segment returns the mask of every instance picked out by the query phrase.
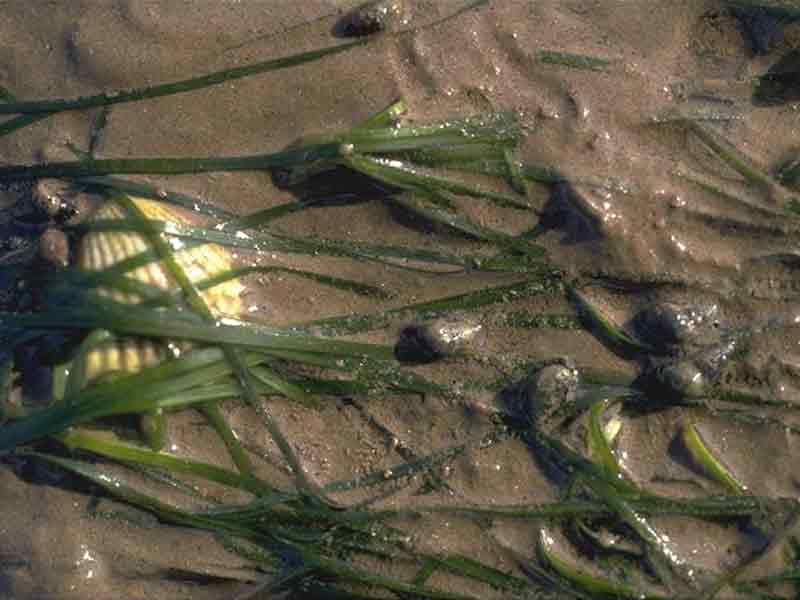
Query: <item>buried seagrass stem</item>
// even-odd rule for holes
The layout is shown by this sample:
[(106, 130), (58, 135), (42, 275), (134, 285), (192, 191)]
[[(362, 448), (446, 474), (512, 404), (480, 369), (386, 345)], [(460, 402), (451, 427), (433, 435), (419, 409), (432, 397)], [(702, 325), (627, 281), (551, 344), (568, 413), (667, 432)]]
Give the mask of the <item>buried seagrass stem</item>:
[(13, 181), (46, 177), (81, 178), (117, 174), (155, 174), (170, 175), (243, 170), (262, 170), (276, 168), (288, 168), (311, 161), (325, 159), (333, 159), (339, 156), (339, 148), (337, 144), (327, 144), (307, 147), (278, 153), (247, 156), (212, 158), (174, 158), (103, 159), (80, 161), (57, 162), (34, 165), (17, 165), (0, 167), (0, 181)]

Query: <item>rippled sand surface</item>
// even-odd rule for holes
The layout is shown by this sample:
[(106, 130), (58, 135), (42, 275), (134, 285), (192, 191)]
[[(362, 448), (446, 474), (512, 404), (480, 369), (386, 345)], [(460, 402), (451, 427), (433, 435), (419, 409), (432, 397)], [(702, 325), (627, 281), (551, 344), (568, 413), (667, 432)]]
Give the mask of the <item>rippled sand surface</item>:
[[(583, 296), (615, 323), (650, 343), (647, 314), (662, 311), (702, 314), (680, 330), (679, 353), (721, 389), (792, 404), (800, 391), (799, 219), (783, 210), (792, 190), (748, 183), (675, 118), (704, 116), (703, 125), (726, 138), (766, 172), (772, 172), (798, 146), (797, 104), (753, 107), (747, 82), (800, 42), (800, 25), (789, 24), (767, 53), (758, 55), (721, 2), (564, 0), (532, 2), (500, 1), (410, 34), (379, 37), (367, 45), (309, 65), (231, 82), (199, 92), (112, 107), (97, 147), (97, 157), (238, 155), (277, 151), (305, 136), (345, 129), (403, 96), (413, 119), (426, 121), (489, 111), (518, 111), (524, 126), (523, 160), (557, 168), (571, 184), (530, 186), (530, 201), (545, 217), (540, 238), (553, 264), (574, 281), (602, 281), (606, 285), (586, 288)], [(45, 2), (11, 0), (0, 3), (0, 82), (21, 99), (68, 97), (170, 81), (333, 44), (331, 32), (345, 5), (340, 2), (142, 0)], [(167, 527), (51, 474), (0, 468), (0, 598), (230, 598), (235, 584), (217, 582), (203, 587), (165, 576), (171, 570), (187, 568), (248, 579), (253, 574), (207, 534)], [(493, 426), (485, 411), (495, 400), (466, 394), (461, 401), (389, 397), (367, 402), (328, 402), (318, 412), (275, 401), (276, 415), (314, 480), (322, 483), (397, 465), (406, 450), (417, 455), (478, 438)], [(243, 255), (243, 261), (318, 269), (343, 277), (382, 282), (397, 295), (384, 304), (277, 275), (251, 278), (245, 301), (262, 322), (280, 324), (408, 304), (516, 280), (511, 276), (486, 274), (428, 275), (334, 259)], [(504, 375), (515, 362), (569, 356), (581, 369), (612, 370), (634, 378), (662, 359), (628, 360), (583, 329), (509, 327), (509, 314), (575, 314), (566, 297), (543, 294), (477, 312), (483, 326), (472, 349), (488, 359), (481, 369), (463, 363), (431, 367), (425, 372), (454, 384), (462, 377)], [(554, 498), (555, 491), (524, 443), (510, 440), (487, 449), (471, 448), (441, 470), (446, 485), (427, 497), (413, 493), (424, 481), (387, 498), (386, 505), (458, 501), (486, 504), (530, 503)], [(703, 437), (752, 493), (765, 496), (797, 496), (797, 438), (785, 428), (736, 423), (701, 412), (696, 421)], [(677, 433), (689, 412), (672, 408), (624, 420), (616, 451), (627, 474), (649, 489), (680, 497), (717, 489), (675, 451)], [(407, 226), (385, 204), (369, 202), (344, 206), (322, 206), (281, 220), (289, 232), (463, 252), (471, 241)], [(405, 525), (418, 544), (433, 552), (459, 552), (511, 571), (519, 568), (498, 543), (526, 557), (534, 554), (535, 527), (499, 521), (487, 529), (457, 517)], [(233, 212), (248, 213), (293, 199), (263, 171), (142, 179), (199, 196)], [(23, 163), (73, 159), (68, 143), (86, 148), (95, 112), (65, 112), (0, 140), (0, 162)], [(748, 553), (752, 540), (732, 526), (674, 519), (659, 523), (683, 561), (718, 572)], [(170, 422), (170, 435), (176, 449), (204, 460), (225, 462), (224, 451), (195, 414), (180, 414)], [(475, 204), (466, 208), (475, 220), (513, 235), (536, 226), (537, 216)], [(244, 408), (232, 402), (224, 407), (241, 437), (270, 460), (278, 453)], [(459, 9), (461, 1), (408, 2), (408, 26), (423, 26)], [(602, 58), (608, 65), (594, 70), (546, 63), (542, 50)], [(363, 338), (392, 343), (402, 322)], [(289, 484), (288, 474), (265, 459), (262, 474)], [(0, 207), (19, 201), (19, 191), (2, 190)], [(765, 413), (793, 426), (793, 417), (765, 406)], [(124, 512), (122, 520), (96, 516)], [(734, 336), (736, 349), (722, 347)], [(697, 182), (718, 186), (717, 194)]]

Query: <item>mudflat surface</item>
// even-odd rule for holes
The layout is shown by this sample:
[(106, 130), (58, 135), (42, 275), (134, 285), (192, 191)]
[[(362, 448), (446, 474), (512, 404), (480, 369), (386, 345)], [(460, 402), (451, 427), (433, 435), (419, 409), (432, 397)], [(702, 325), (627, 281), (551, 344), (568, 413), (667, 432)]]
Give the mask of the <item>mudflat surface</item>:
[[(800, 338), (797, 272), (799, 220), (783, 211), (790, 189), (750, 184), (672, 117), (697, 115), (768, 173), (796, 147), (797, 105), (753, 107), (747, 82), (800, 42), (800, 28), (790, 23), (768, 53), (758, 56), (721, 2), (588, 1), (494, 2), (437, 25), (435, 21), (458, 10), (462, 2), (408, 1), (406, 34), (378, 36), (369, 44), (309, 65), (230, 82), (207, 90), (113, 107), (96, 147), (97, 158), (242, 155), (277, 151), (305, 136), (347, 129), (402, 96), (412, 120), (431, 121), (490, 111), (517, 111), (524, 127), (522, 161), (557, 168), (571, 186), (530, 185), (528, 214), (474, 202), (463, 207), (477, 222), (514, 235), (530, 230), (548, 207), (566, 215), (536, 239), (567, 278), (597, 278), (616, 284), (586, 288), (584, 296), (614, 323), (646, 339), (640, 313), (664, 305), (706, 314), (678, 345), (681, 357), (713, 352), (731, 332), (743, 332), (735, 357), (720, 350), (711, 368), (717, 386), (790, 405), (798, 401)], [(333, 26), (351, 2), (176, 1), (2, 2), (0, 82), (22, 100), (68, 97), (161, 83), (333, 44)], [(145, 515), (89, 495), (50, 473), (21, 473), (0, 468), (0, 598), (229, 598), (235, 583), (200, 586), (163, 577), (171, 569), (188, 569), (248, 580), (254, 577), (240, 559), (225, 551), (210, 535), (162, 526)], [(392, 397), (323, 402), (319, 410), (300, 409), (279, 398), (270, 404), (312, 480), (322, 484), (392, 467), (408, 456), (478, 440), (494, 426), (490, 414), (497, 401), (488, 395), (466, 393), (459, 399)], [(674, 497), (721, 491), (675, 450), (676, 436), (687, 417), (692, 417), (704, 440), (751, 493), (761, 496), (797, 496), (796, 435), (788, 428), (736, 422), (709, 413), (672, 409), (623, 419), (615, 453), (631, 480)], [(298, 267), (384, 286), (393, 296), (382, 302), (276, 274), (247, 278), (243, 302), (254, 321), (280, 325), (358, 312), (374, 312), (524, 279), (511, 274), (414, 272), (341, 259), (242, 253), (234, 257), (246, 264)], [(512, 314), (575, 315), (574, 305), (559, 293), (509, 300), (469, 315), (483, 326), (468, 350), (485, 361), (457, 358), (419, 371), (445, 382), (508, 377), (517, 363), (568, 356), (582, 369), (614, 372), (632, 378), (651, 365), (621, 357), (584, 329), (509, 326)], [(384, 506), (442, 503), (509, 504), (552, 500), (556, 493), (525, 444), (513, 438), (486, 449), (472, 447), (441, 469), (442, 487), (419, 496), (422, 481), (387, 496)], [(281, 230), (294, 234), (402, 245), (456, 253), (481, 251), (481, 245), (446, 233), (410, 227), (382, 202), (321, 206), (279, 220)], [(499, 521), (482, 527), (463, 518), (442, 518), (402, 524), (420, 547), (435, 552), (458, 552), (519, 574), (514, 556), (534, 557), (536, 529), (532, 524)], [(277, 186), (266, 171), (139, 179), (195, 195), (235, 213), (244, 214), (290, 201), (296, 195)], [(74, 159), (68, 144), (86, 148), (96, 111), (64, 112), (0, 140), (0, 162), (29, 163)], [(752, 540), (733, 526), (672, 519), (657, 523), (682, 561), (716, 573), (749, 554)], [(276, 449), (247, 408), (231, 401), (223, 407), (235, 430), (258, 457), (260, 473), (280, 485), (291, 485)], [(195, 413), (185, 412), (170, 419), (170, 450), (228, 466), (224, 450)], [(595, 70), (548, 63), (542, 51), (569, 53), (608, 61)], [(400, 320), (358, 339), (392, 344), (404, 322)], [(793, 414), (767, 405), (762, 413), (791, 427)], [(4, 189), (0, 206), (11, 207), (23, 193)], [(431, 583), (458, 585), (438, 574)], [(122, 520), (97, 516), (128, 511)], [(490, 590), (452, 589), (490, 596)], [(362, 491), (339, 498), (354, 503)], [(200, 489), (212, 499), (220, 490)]]

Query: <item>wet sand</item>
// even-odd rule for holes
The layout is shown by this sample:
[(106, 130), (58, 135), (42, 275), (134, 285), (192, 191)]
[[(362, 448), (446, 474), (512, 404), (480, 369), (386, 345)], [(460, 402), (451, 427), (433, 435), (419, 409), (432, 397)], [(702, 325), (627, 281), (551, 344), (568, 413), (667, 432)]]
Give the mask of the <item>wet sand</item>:
[[(539, 238), (554, 265), (572, 277), (596, 276), (643, 285), (639, 289), (590, 290), (587, 297), (616, 323), (633, 331), (636, 314), (653, 304), (718, 307), (714, 329), (737, 330), (768, 321), (781, 325), (757, 336), (726, 374), (726, 385), (796, 403), (800, 365), (796, 265), (774, 256), (797, 252), (798, 222), (780, 212), (780, 197), (747, 185), (682, 128), (652, 122), (670, 111), (704, 110), (736, 117), (713, 126), (762, 166), (776, 166), (796, 145), (796, 106), (755, 107), (733, 82), (760, 74), (800, 40), (800, 27), (791, 24), (768, 55), (756, 56), (737, 23), (717, 2), (577, 1), (524, 2), (497, 2), (413, 34), (380, 37), (368, 45), (309, 65), (231, 82), (203, 91), (113, 107), (96, 149), (98, 157), (238, 155), (277, 151), (305, 136), (346, 129), (402, 96), (414, 120), (427, 121), (488, 111), (519, 111), (525, 129), (521, 156), (526, 162), (554, 166), (572, 182), (572, 191), (554, 194), (551, 186), (532, 184), (528, 201), (540, 211), (564, 203), (568, 217)], [(343, 4), (330, 1), (214, 2), (210, 1), (29, 2), (5, 1), (0, 26), (0, 83), (22, 99), (68, 97), (158, 83), (329, 45)], [(98, 501), (54, 475), (0, 469), (0, 563), (0, 598), (227, 598), (244, 583), (194, 584), (167, 579), (167, 570), (186, 568), (251, 580), (257, 575), (206, 534), (158, 525), (149, 517), (106, 499)], [(466, 395), (460, 400), (390, 397), (345, 403), (329, 400), (316, 412), (276, 398), (272, 408), (312, 478), (320, 484), (397, 465), (404, 447), (417, 455), (481, 437), (493, 427), (492, 420), (474, 406), (493, 405), (493, 398)], [(395, 296), (382, 303), (279, 275), (251, 277), (244, 300), (258, 320), (275, 325), (399, 306), (522, 279), (509, 274), (426, 275), (342, 260), (242, 253), (242, 261), (304, 268), (385, 285)], [(476, 312), (483, 326), (470, 351), (488, 358), (489, 366), (458, 359), (420, 371), (445, 380), (502, 376), (517, 362), (569, 356), (581, 367), (637, 375), (645, 365), (617, 356), (585, 330), (508, 327), (506, 316), (516, 312), (574, 314), (565, 297), (542, 294)], [(554, 498), (555, 491), (522, 441), (509, 440), (488, 449), (472, 448), (442, 469), (446, 488), (418, 497), (415, 484), (387, 498), (385, 506), (455, 502), (485, 504), (530, 503)], [(796, 437), (777, 428), (739, 425), (698, 411), (697, 422), (703, 437), (754, 495), (796, 497)], [(649, 489), (676, 496), (719, 490), (674, 451), (675, 438), (687, 411), (671, 410), (624, 420), (616, 451), (627, 474)], [(477, 246), (454, 236), (407, 227), (383, 203), (367, 202), (350, 206), (321, 206), (280, 220), (280, 227), (290, 233), (464, 252)], [(434, 552), (456, 551), (519, 574), (507, 547), (528, 558), (535, 554), (535, 525), (497, 521), (487, 531), (461, 518), (403, 523), (416, 543)], [(265, 171), (140, 179), (197, 196), (242, 215), (292, 200)], [(0, 162), (23, 163), (73, 159), (67, 143), (86, 148), (95, 111), (64, 112), (0, 140)], [(748, 553), (750, 540), (733, 527), (672, 518), (659, 525), (685, 560), (717, 572)], [(197, 415), (187, 411), (171, 419), (169, 435), (176, 452), (228, 466), (225, 453)], [(265, 457), (257, 466), (269, 480), (289, 486), (290, 480), (249, 410), (232, 401), (223, 406), (240, 438)], [(471, 204), (467, 209), (477, 221), (514, 235), (534, 227), (536, 216)], [(608, 67), (595, 71), (541, 63), (536, 56), (541, 49), (585, 55), (608, 60)], [(408, 2), (409, 26), (421, 26), (459, 9), (462, 1)], [(689, 183), (677, 174), (702, 173), (748, 201), (738, 203)], [(682, 98), (680, 88), (709, 86), (731, 102)], [(403, 322), (359, 338), (392, 343)], [(0, 207), (19, 201), (21, 191), (3, 191)], [(363, 491), (340, 495), (343, 502), (357, 501)], [(498, 591), (453, 588), (487, 597)], [(430, 583), (454, 586), (444, 575), (436, 575)], [(208, 487), (198, 491), (211, 499), (221, 491)], [(108, 512), (124, 512), (123, 519), (97, 517)], [(652, 281), (671, 285), (644, 289)]]

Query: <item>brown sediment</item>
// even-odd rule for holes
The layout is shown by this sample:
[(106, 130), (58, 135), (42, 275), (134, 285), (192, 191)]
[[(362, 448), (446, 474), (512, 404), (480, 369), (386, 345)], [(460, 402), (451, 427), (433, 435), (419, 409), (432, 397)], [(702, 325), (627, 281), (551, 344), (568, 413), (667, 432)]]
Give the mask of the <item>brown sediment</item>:
[[(734, 111), (736, 118), (713, 126), (763, 167), (779, 164), (795, 145), (796, 115), (791, 106), (755, 110), (736, 83), (765, 71), (780, 53), (800, 40), (796, 24), (769, 57), (754, 57), (730, 15), (716, 2), (587, 2), (498, 2), (414, 34), (382, 35), (367, 46), (302, 67), (242, 80), (198, 92), (113, 107), (96, 149), (98, 157), (235, 155), (277, 151), (304, 136), (347, 129), (401, 95), (419, 121), (488, 110), (518, 110), (526, 127), (522, 148), (523, 161), (554, 167), (571, 180), (571, 188), (553, 196), (549, 187), (532, 183), (528, 194), (535, 205), (567, 216), (538, 238), (554, 265), (572, 276), (633, 280), (648, 291), (596, 291), (587, 295), (610, 320), (645, 340), (650, 330), (638, 328), (637, 315), (653, 306), (716, 307), (713, 329), (687, 333), (664, 351), (668, 359), (692, 361), (719, 342), (717, 332), (756, 326), (733, 370), (707, 368), (703, 376), (737, 391), (756, 391), (787, 402), (797, 402), (799, 372), (796, 264), (768, 257), (795, 250), (798, 227), (760, 190), (749, 186), (685, 128), (653, 122), (672, 109), (692, 110), (697, 102), (675, 95), (676, 85), (729, 81), (713, 91), (731, 93), (732, 101), (711, 103), (711, 111)], [(0, 36), (12, 42), (0, 51), (0, 83), (24, 99), (66, 97), (174, 80), (230, 66), (325, 46), (345, 7), (338, 2), (196, 3), (189, 10), (172, 1), (77, 2), (52, 7), (28, 2), (6, 3)], [(6, 506), (22, 513), (0, 531), (0, 546), (11, 548), (25, 563), (0, 576), (16, 598), (118, 597), (135, 585), (146, 596), (185, 597), (189, 588), (153, 577), (157, 569), (170, 566), (168, 544), (203, 544), (204, 552), (227, 566), (238, 564), (206, 536), (181, 530), (86, 519), (75, 506), (84, 496), (56, 489), (42, 493), (4, 468)], [(315, 481), (322, 483), (388, 468), (401, 461), (404, 447), (419, 455), (480, 436), (492, 428), (489, 420), (463, 406), (486, 398), (424, 399), (388, 395), (359, 405), (327, 401), (318, 412), (275, 399), (270, 406)], [(236, 259), (246, 264), (297, 268), (384, 284), (392, 299), (381, 301), (315, 285), (282, 272), (245, 277), (240, 309), (257, 321), (279, 325), (357, 312), (372, 312), (510, 282), (510, 276), (484, 273), (426, 274), (340, 259), (241, 251)], [(635, 375), (644, 365), (618, 357), (585, 330), (509, 327), (501, 316), (519, 311), (574, 314), (572, 306), (559, 295), (517, 299), (479, 312), (481, 327), (469, 351), (489, 358), (482, 366), (457, 357), (420, 368), (420, 372), (447, 382), (510, 373), (513, 362), (569, 356), (580, 366)], [(386, 503), (405, 506), (453, 498), (475, 504), (531, 503), (552, 499), (554, 492), (525, 444), (514, 440), (488, 449), (470, 448), (441, 471), (446, 487), (427, 497), (402, 491)], [(378, 201), (342, 206), (319, 206), (281, 219), (278, 227), (291, 234), (405, 245), (465, 254), (475, 243), (397, 222), (396, 211)], [(796, 495), (794, 433), (709, 419), (703, 437), (755, 495)], [(672, 495), (691, 495), (701, 486), (716, 490), (670, 450), (684, 410), (624, 419), (617, 443), (623, 467), (639, 484)], [(152, 179), (152, 183), (196, 195), (239, 215), (293, 200), (292, 192), (277, 188), (267, 172), (244, 172)], [(0, 159), (13, 164), (60, 157), (67, 141), (86, 148), (93, 119), (91, 112), (65, 112), (0, 140)], [(729, 526), (706, 525), (702, 535), (681, 520), (657, 523), (674, 538), (677, 552), (711, 569), (722, 569), (748, 542)], [(407, 525), (433, 551), (456, 550), (511, 570), (514, 562), (494, 555), (484, 530), (455, 518)], [(260, 457), (259, 471), (289, 483), (275, 448), (255, 422), (253, 410), (231, 402), (223, 406), (241, 439)], [(176, 451), (227, 465), (224, 450), (197, 420), (185, 415), (170, 425)], [(536, 216), (472, 204), (464, 207), (476, 221), (515, 235), (536, 225)], [(536, 528), (496, 523), (491, 536), (532, 557)], [(406, 2), (411, 24), (433, 22), (461, 6), (462, 2)], [(539, 61), (539, 50), (585, 55), (608, 61), (603, 69), (587, 70)], [(744, 201), (705, 191), (677, 173), (702, 173)], [(406, 322), (361, 337), (391, 343)], [(81, 560), (83, 544), (102, 566), (89, 578)], [(342, 500), (362, 500), (363, 490), (340, 494)], [(651, 281), (670, 281), (670, 286), (646, 287)], [(121, 572), (108, 566), (112, 561), (132, 570)]]

